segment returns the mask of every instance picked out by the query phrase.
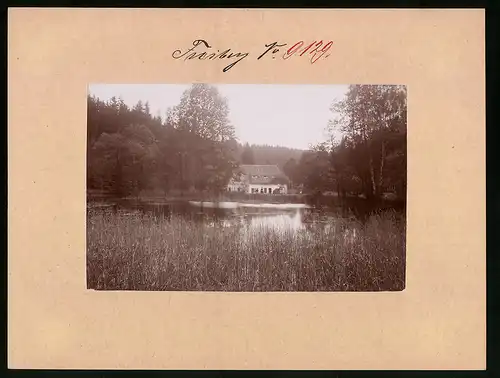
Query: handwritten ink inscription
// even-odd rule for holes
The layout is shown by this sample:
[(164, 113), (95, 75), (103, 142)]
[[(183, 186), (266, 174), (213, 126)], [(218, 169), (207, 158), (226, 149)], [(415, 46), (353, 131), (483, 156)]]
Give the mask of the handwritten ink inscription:
[[(193, 41), (193, 46), (184, 53), (180, 50), (175, 50), (172, 54), (172, 58), (177, 59), (184, 58), (184, 61), (194, 59), (205, 60), (226, 59), (230, 59), (239, 58), (224, 68), (222, 72), (226, 72), (236, 65), (239, 62), (245, 58), (249, 55), (249, 53), (231, 52), (230, 48), (223, 51), (217, 50), (217, 52), (212, 52), (212, 46), (209, 45), (207, 41), (201, 39)], [(198, 48), (198, 51), (193, 51), (200, 45), (207, 50), (201, 51)]]
[[(322, 58), (325, 59), (331, 55), (327, 53), (333, 44), (333, 40), (325, 42), (321, 40), (309, 42), (298, 41), (285, 50), (283, 49), (289, 44), (274, 42), (264, 45), (266, 49), (256, 58), (259, 60), (266, 57), (274, 59), (280, 56), (283, 60), (287, 60), (293, 57), (299, 58), (305, 56), (310, 60), (312, 65)], [(177, 60), (182, 59), (185, 61), (194, 59), (203, 60), (232, 60), (231, 63), (223, 68), (223, 72), (227, 72), (238, 63), (249, 56), (249, 52), (235, 52), (230, 48), (221, 51), (220, 49), (214, 50), (206, 40), (201, 39), (193, 40), (193, 46), (183, 52), (179, 48), (172, 53), (172, 57)]]
[[(307, 53), (306, 57), (307, 55), (310, 59), (312, 65), (313, 64), (323, 57), (326, 58), (330, 55), (325, 55), (334, 43), (329, 40), (325, 45), (321, 39), (320, 41), (314, 41), (308, 45), (304, 47), (304, 41), (299, 41), (294, 44), (283, 53), (282, 59), (286, 60), (290, 58), (295, 55), (301, 57)], [(280, 48), (285, 46), (288, 44), (278, 44), (277, 42), (273, 42), (273, 43), (265, 45), (266, 49), (263, 54), (256, 59), (260, 59), (272, 50), (272, 55), (280, 52)]]

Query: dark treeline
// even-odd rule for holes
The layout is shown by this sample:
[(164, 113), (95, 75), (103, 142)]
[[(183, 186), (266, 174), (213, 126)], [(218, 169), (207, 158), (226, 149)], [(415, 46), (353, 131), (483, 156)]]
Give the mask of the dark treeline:
[(151, 189), (160, 190), (167, 194), (171, 189), (186, 190), (200, 190), (217, 192), (223, 189), (237, 165), (234, 156), (237, 145), (234, 135), (234, 128), (228, 121), (229, 108), (225, 99), (220, 96), (215, 87), (202, 84), (195, 84), (184, 92), (178, 105), (170, 109), (164, 122), (159, 116), (151, 116), (148, 102), (139, 102), (132, 108), (127, 107), (122, 100), (114, 98), (107, 102), (88, 96), (88, 188), (106, 191), (120, 197), (134, 195), (138, 195), (141, 191)]
[(290, 159), (299, 160), (304, 150), (280, 146), (263, 145), (246, 143), (245, 145), (238, 144), (238, 155), (240, 164), (269, 164), (278, 165), (282, 170)]
[(337, 193), (341, 199), (349, 197), (380, 198), (388, 194), (404, 200), (406, 195), (406, 88), (399, 86), (377, 85), (351, 85), (344, 99), (331, 105), (332, 119), (329, 125), (332, 139), (307, 151), (277, 146), (239, 144), (236, 140), (234, 126), (229, 123), (229, 105), (213, 85), (195, 84), (184, 92), (178, 104), (169, 110), (165, 119), (151, 114), (148, 102), (139, 102), (130, 109), (120, 98), (113, 98), (106, 102), (91, 96), (88, 99), (87, 189), (107, 192), (119, 197), (137, 195), (146, 190), (160, 191), (166, 195), (172, 191), (202, 191), (217, 194), (223, 191), (230, 178), (236, 173), (238, 164), (275, 164), (281, 167), (291, 180), (292, 189), (316, 195), (327, 192)]
[(341, 199), (350, 196), (361, 196), (370, 200), (376, 200), (388, 195), (400, 200), (406, 201), (406, 155), (407, 109), (406, 90), (405, 86), (383, 85), (351, 85), (344, 99), (333, 104), (331, 108), (333, 118), (329, 124), (331, 140), (303, 153), (299, 161), (291, 159), (284, 165), (284, 171), (296, 185), (303, 186), (305, 191), (315, 193), (336, 192)]
[[(140, 101), (130, 109), (121, 99), (114, 97), (107, 101), (88, 95), (88, 131), (87, 156), (88, 160), (87, 183), (89, 189), (103, 191), (120, 197), (137, 195), (144, 190), (162, 191), (165, 195), (172, 190), (183, 191), (208, 191), (215, 193), (222, 191), (238, 164), (275, 164), (283, 167), (290, 158), (301, 156), (301, 150), (277, 146), (258, 145), (246, 146), (239, 143), (234, 136), (234, 128), (228, 121), (229, 108), (226, 100), (222, 98), (215, 87), (203, 84), (195, 84), (183, 94), (178, 105), (168, 110), (165, 121), (158, 115), (152, 116), (148, 102)], [(245, 158), (245, 148), (251, 149), (251, 161)]]

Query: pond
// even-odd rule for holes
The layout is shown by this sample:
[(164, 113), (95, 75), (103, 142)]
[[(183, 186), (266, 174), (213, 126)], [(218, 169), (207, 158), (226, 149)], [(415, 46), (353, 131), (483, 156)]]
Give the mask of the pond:
[(87, 230), (87, 287), (102, 290), (168, 290), (197, 291), (347, 291), (400, 290), (404, 287), (405, 249), (405, 223), (390, 214), (376, 216), (366, 222), (342, 217), (332, 209), (316, 208), (298, 204), (278, 204), (223, 202), (218, 204), (183, 201), (160, 203), (133, 201), (119, 201), (112, 204), (104, 202), (92, 202), (88, 204)]
[(255, 203), (221, 202), (177, 201), (178, 202), (160, 203), (122, 200), (113, 203), (99, 202), (90, 202), (88, 208), (94, 211), (111, 211), (124, 217), (131, 216), (151, 215), (165, 218), (180, 217), (186, 220), (211, 226), (234, 227), (245, 226), (246, 228), (257, 229), (264, 227), (285, 230), (297, 230), (306, 229), (321, 224), (326, 225), (339, 217), (334, 212), (317, 209), (304, 204), (277, 204)]

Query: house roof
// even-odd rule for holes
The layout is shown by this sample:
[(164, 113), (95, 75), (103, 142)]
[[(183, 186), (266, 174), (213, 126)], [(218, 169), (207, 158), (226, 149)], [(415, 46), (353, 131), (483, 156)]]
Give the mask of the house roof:
[(274, 183), (287, 182), (288, 180), (287, 176), (282, 172), (278, 166), (274, 165), (240, 165), (240, 169), (242, 173), (248, 176), (250, 183), (255, 184), (270, 184)]

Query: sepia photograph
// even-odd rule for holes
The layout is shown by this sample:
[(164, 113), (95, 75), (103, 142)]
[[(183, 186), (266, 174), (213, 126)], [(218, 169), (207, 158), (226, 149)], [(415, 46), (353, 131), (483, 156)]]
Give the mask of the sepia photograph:
[(405, 85), (305, 85), (192, 83), (188, 84), (93, 84), (88, 86), (87, 107), (87, 173), (86, 270), (87, 288), (93, 290), (254, 292), (347, 292), (400, 291), (405, 289), (406, 253), (407, 130), (407, 91)]

